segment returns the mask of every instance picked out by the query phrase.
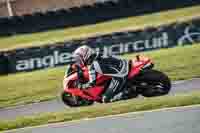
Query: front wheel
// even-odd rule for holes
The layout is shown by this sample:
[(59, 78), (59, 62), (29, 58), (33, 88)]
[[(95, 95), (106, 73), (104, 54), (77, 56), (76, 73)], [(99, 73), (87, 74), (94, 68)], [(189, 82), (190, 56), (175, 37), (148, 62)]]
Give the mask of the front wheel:
[(86, 106), (91, 105), (95, 102), (91, 101), (84, 99), (81, 98), (76, 96), (72, 96), (72, 95), (63, 91), (61, 94), (61, 97), (64, 104), (68, 106), (73, 107)]
[(146, 97), (161, 96), (169, 93), (169, 92), (171, 88), (171, 82), (167, 75), (159, 71), (155, 70), (146, 70), (140, 74), (137, 76), (136, 76), (134, 80), (137, 82), (138, 89), (141, 94)]

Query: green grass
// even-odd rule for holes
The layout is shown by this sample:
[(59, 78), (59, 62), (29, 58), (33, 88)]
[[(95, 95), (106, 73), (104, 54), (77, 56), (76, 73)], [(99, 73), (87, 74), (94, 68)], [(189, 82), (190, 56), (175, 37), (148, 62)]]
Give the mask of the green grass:
[(0, 130), (5, 130), (19, 128), (30, 126), (34, 126), (38, 125), (51, 123), (68, 121), (82, 119), (87, 118), (91, 118), (110, 115), (120, 114), (130, 112), (149, 110), (161, 108), (171, 107), (184, 106), (198, 104), (200, 104), (200, 92), (198, 91), (196, 92), (192, 92), (185, 94), (178, 94), (174, 96), (167, 96), (150, 98), (140, 99), (135, 99), (126, 101), (122, 101), (114, 103), (98, 105), (90, 106), (91, 107), (86, 107), (71, 109), (67, 109), (66, 111), (53, 113), (44, 113), (39, 115), (28, 117), (22, 117), (15, 119), (17, 120), (4, 121), (0, 121)]
[(46, 32), (42, 32), (38, 33), (22, 35), (18, 35), (10, 37), (1, 37), (0, 40), (0, 50), (5, 50), (24, 47), (29, 47), (48, 44), (49, 43), (53, 44), (53, 42), (82, 38), (99, 35), (99, 34), (103, 34), (115, 32), (119, 31), (130, 30), (147, 27), (148, 26), (158, 26), (158, 25), (170, 23), (178, 21), (185, 21), (195, 17), (200, 16), (199, 11), (200, 13), (200, 6), (195, 6), (187, 8), (172, 10), (141, 16), (124, 18), (124, 19), (115, 20), (97, 24), (87, 26), (83, 26), (72, 28), (65, 28), (61, 30), (54, 30)]
[[(62, 82), (64, 74), (66, 67), (59, 67), (55, 68), (37, 71), (25, 73), (12, 74), (5, 76), (1, 76), (0, 79), (1, 88), (0, 91), (0, 108), (11, 106), (37, 102), (53, 99), (59, 96), (59, 95), (62, 90)], [(148, 56), (154, 60), (155, 64), (155, 68), (164, 72), (173, 80), (190, 79), (188, 78), (200, 77), (200, 49), (200, 45), (196, 43), (196, 45), (166, 49), (161, 50), (142, 53)], [(122, 56), (125, 58), (133, 58), (136, 54), (129, 54)]]

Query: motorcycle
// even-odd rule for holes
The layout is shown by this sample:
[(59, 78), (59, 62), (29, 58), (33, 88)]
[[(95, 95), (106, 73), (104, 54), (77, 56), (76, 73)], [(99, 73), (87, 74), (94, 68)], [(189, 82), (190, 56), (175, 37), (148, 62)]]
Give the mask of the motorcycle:
[[(126, 89), (123, 94), (123, 98), (121, 100), (125, 99), (129, 99), (137, 97), (140, 93), (143, 96), (147, 97), (160, 96), (168, 94), (171, 88), (171, 82), (167, 75), (162, 72), (153, 69), (154, 64), (152, 60), (149, 58), (144, 56), (138, 55), (131, 60), (129, 60), (129, 70), (127, 79), (126, 84)], [(63, 86), (64, 90), (61, 95), (62, 101), (67, 105), (71, 107), (75, 107), (91, 105), (95, 102), (97, 102), (101, 103), (102, 101), (102, 97), (101, 97), (105, 90), (108, 85), (108, 84), (112, 77), (110, 76), (105, 75), (97, 73), (97, 75), (96, 86), (91, 87), (86, 89), (81, 89), (77, 87), (77, 80), (79, 79), (78, 76), (77, 72), (72, 72), (71, 74), (64, 78), (63, 82)], [(85, 67), (82, 68), (83, 73), (82, 75), (81, 82), (86, 82), (89, 80), (88, 69)]]

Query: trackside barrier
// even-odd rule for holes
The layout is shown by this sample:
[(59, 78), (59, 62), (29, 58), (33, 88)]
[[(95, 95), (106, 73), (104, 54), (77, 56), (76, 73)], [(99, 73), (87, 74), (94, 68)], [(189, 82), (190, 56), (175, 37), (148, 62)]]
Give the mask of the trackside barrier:
[(0, 53), (0, 73), (3, 74), (20, 72), (25, 71), (30, 71), (52, 67), (62, 66), (71, 63), (71, 53), (78, 47), (82, 45), (88, 45), (103, 53), (103, 54), (116, 55), (128, 53), (138, 52), (172, 47), (190, 45), (195, 43), (200, 42), (200, 18), (196, 18), (186, 22), (179, 22), (161, 26), (155, 27), (148, 27), (144, 29), (133, 31), (117, 32), (110, 34), (88, 38), (82, 40), (78, 40), (68, 41), (47, 46), (35, 47), (31, 48), (17, 49)]
[[(63, 28), (83, 25), (94, 24), (101, 22), (104, 22), (110, 20), (129, 17), (130, 16), (135, 16), (150, 13), (163, 11), (171, 9), (176, 9), (186, 7), (190, 7), (196, 5), (200, 5), (200, 0), (101, 0), (102, 2), (98, 2), (92, 5), (87, 5), (79, 7), (74, 7), (67, 9), (59, 9), (55, 11), (50, 10), (46, 12), (36, 12), (32, 14), (27, 14), (23, 16), (15, 16), (8, 18), (0, 18), (0, 36), (10, 36), (18, 34), (32, 33), (37, 32)], [(16, 8), (19, 8), (17, 2), (15, 2), (11, 5)], [(18, 12), (14, 10), (14, 14), (21, 14), (20, 11)], [(23, 6), (27, 2), (21, 2)], [(38, 11), (41, 6), (35, 9)], [(0, 8), (1, 11), (1, 5)], [(27, 0), (22, 0), (25, 1)]]

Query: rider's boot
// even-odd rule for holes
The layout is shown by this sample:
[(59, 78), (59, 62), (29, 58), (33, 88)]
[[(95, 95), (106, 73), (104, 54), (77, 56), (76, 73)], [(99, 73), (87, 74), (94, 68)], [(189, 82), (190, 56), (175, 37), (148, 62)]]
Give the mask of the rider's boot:
[(121, 100), (122, 97), (124, 92), (123, 90), (126, 90), (123, 88), (127, 88), (125, 86), (125, 80), (126, 82), (125, 78), (112, 78), (112, 79), (109, 86), (108, 87), (104, 94), (102, 98), (102, 102), (106, 103), (116, 101)]

